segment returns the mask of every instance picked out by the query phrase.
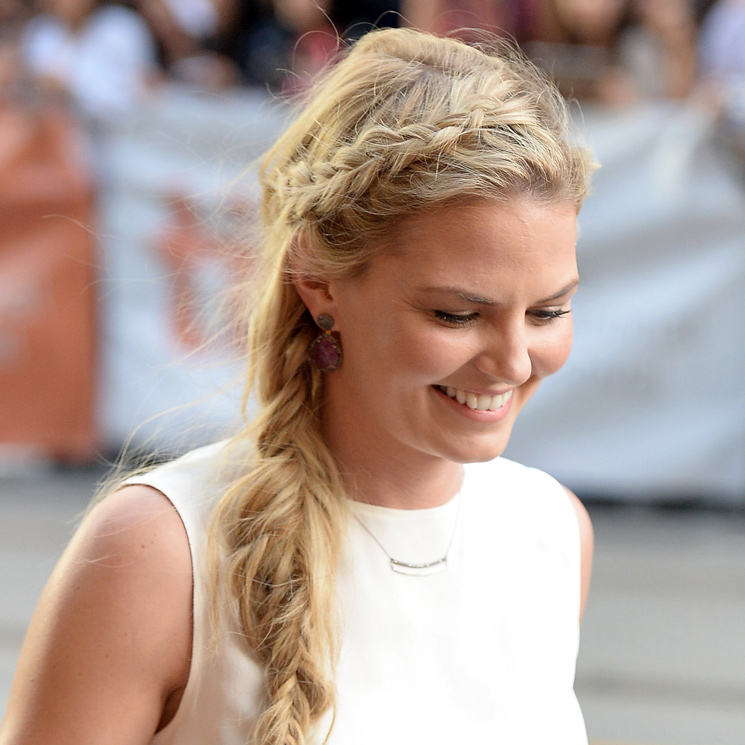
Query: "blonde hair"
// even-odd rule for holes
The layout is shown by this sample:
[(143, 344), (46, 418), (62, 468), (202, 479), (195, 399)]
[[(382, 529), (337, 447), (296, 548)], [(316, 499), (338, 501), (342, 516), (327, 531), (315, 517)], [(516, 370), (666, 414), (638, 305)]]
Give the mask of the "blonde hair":
[(323, 375), (308, 362), (308, 349), (318, 330), (292, 284), (293, 276), (342, 277), (363, 274), (382, 241), (404, 217), (447, 201), (527, 195), (546, 201), (572, 201), (578, 208), (588, 189), (588, 153), (571, 143), (567, 106), (551, 83), (507, 43), (495, 42), (489, 51), (406, 29), (389, 29), (370, 33), (358, 41), (318, 87), (304, 109), (266, 155), (261, 165), (263, 241), (252, 295), (246, 295), (248, 378), (244, 403), (251, 394), (260, 411), (239, 441), (250, 440), (254, 454), (250, 469), (230, 487), (213, 516), (212, 542), (222, 554), (221, 574), (239, 608), (241, 625), (253, 653), (266, 670), (267, 705), (256, 727), (257, 740), (268, 745), (303, 744), (311, 727), (334, 703), (333, 665), (338, 647), (335, 578), (346, 515), (343, 483), (322, 434)]

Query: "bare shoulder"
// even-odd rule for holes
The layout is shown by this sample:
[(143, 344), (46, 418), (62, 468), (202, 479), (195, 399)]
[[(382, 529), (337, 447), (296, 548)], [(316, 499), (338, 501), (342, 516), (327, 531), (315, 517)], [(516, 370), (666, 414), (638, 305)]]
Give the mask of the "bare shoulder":
[[(163, 569), (191, 571), (191, 562), (188, 541), (181, 519), (170, 501), (160, 492), (150, 486), (136, 485), (122, 488), (96, 505), (85, 519), (70, 546), (83, 552), (94, 563), (112, 566), (118, 562), (133, 569), (144, 564), (153, 565), (163, 562)], [(110, 560), (106, 560), (107, 552), (112, 554)]]
[(145, 486), (126, 486), (97, 505), (83, 522), (54, 571), (38, 605), (23, 648), (0, 736), (0, 745), (28, 743), (148, 743), (164, 720), (188, 678), (191, 648), (192, 576), (188, 539), (176, 510), (160, 492)]
[(565, 486), (564, 488), (574, 509), (579, 529), (581, 553), (581, 584), (582, 590), (580, 619), (584, 612), (590, 585), (594, 550), (594, 531), (588, 511), (577, 496)]

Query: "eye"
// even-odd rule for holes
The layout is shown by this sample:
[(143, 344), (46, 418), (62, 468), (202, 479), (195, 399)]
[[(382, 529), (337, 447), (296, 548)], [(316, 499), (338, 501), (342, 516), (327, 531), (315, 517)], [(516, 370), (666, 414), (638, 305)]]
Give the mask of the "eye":
[(554, 320), (572, 313), (570, 309), (537, 309), (530, 312), (531, 314), (539, 323), (549, 323)]
[(435, 318), (452, 327), (461, 327), (469, 325), (474, 322), (478, 317), (478, 313), (473, 312), (467, 313), (451, 313), (439, 310), (433, 311)]

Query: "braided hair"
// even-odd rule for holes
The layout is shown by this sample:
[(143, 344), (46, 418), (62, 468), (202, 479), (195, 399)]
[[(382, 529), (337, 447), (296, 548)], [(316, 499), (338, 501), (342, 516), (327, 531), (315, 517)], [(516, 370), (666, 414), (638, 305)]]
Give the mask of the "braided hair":
[(328, 279), (361, 275), (375, 256), (376, 246), (409, 214), (448, 202), (486, 197), (503, 200), (522, 194), (546, 201), (571, 201), (579, 207), (587, 191), (590, 166), (587, 152), (571, 143), (567, 106), (551, 83), (506, 42), (495, 42), (489, 50), (403, 28), (374, 31), (357, 42), (314, 92), (313, 98), (264, 158), (261, 167), (263, 241), (252, 293), (246, 293), (248, 377), (245, 397), (253, 396), (260, 413), (237, 439), (249, 439), (255, 453), (244, 474), (233, 483), (214, 513), (211, 541), (220, 554), (220, 574), (239, 610), (241, 627), (254, 656), (266, 669), (267, 703), (254, 731), (257, 740), (268, 745), (302, 745), (319, 717), (334, 706), (333, 668), (338, 648), (335, 578), (347, 512), (341, 477), (322, 433), (323, 378), (308, 360), (308, 350), (317, 329), (291, 282), (295, 276), (318, 276)]

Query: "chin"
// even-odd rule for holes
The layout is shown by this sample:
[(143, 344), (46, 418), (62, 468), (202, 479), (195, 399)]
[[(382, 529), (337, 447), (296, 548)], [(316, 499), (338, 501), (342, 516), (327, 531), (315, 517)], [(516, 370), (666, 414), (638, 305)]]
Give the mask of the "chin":
[(503, 439), (486, 443), (474, 443), (470, 447), (465, 446), (444, 456), (454, 462), (461, 464), (485, 462), (491, 461), (500, 456), (506, 448), (509, 438)]
[(497, 450), (490, 454), (477, 457), (473, 457), (466, 461), (466, 463), (471, 463), (488, 462), (502, 455), (505, 448), (500, 448), (502, 449)]

